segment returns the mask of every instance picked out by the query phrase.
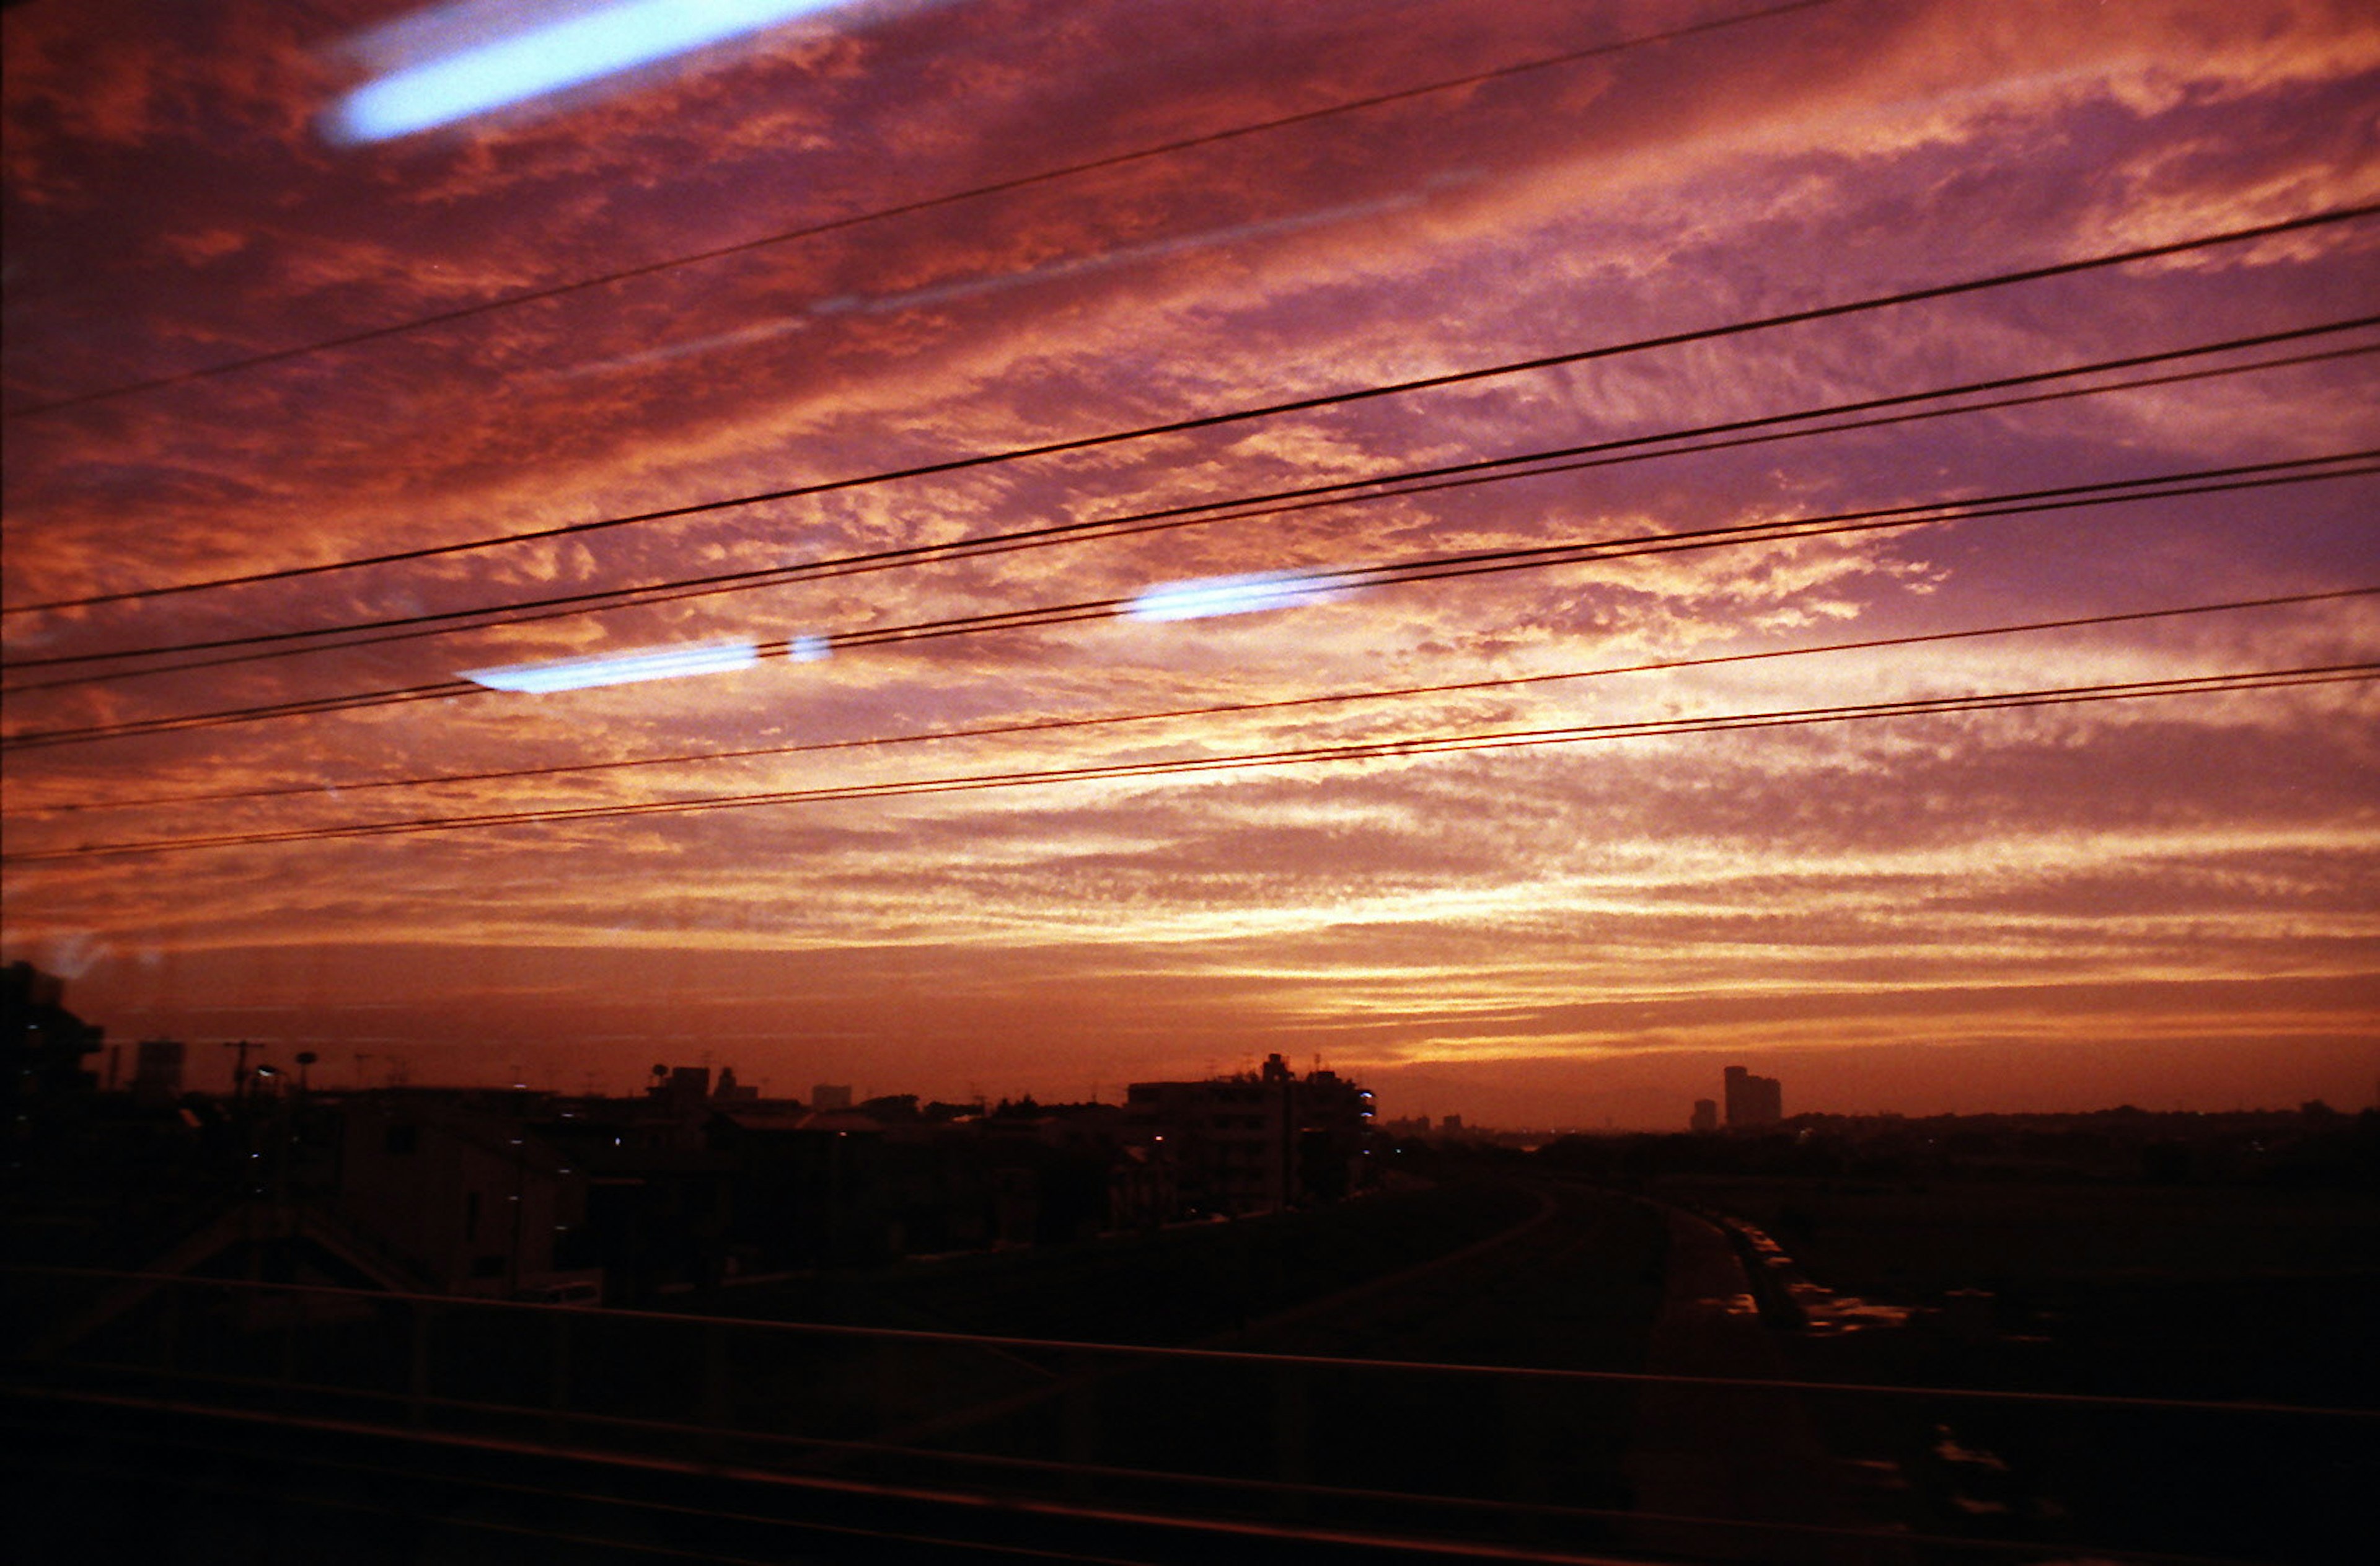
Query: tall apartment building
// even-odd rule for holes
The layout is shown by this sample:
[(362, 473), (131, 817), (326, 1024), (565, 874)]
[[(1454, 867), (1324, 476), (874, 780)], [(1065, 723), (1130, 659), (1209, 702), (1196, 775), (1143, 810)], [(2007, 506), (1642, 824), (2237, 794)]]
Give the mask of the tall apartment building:
[(1277, 1053), (1257, 1073), (1196, 1081), (1136, 1083), (1128, 1086), (1125, 1109), (1129, 1140), (1160, 1157), (1172, 1171), (1182, 1204), (1195, 1210), (1226, 1213), (1269, 1212), (1301, 1201), (1335, 1199), (1365, 1183), (1360, 1165), (1366, 1155), (1372, 1095), (1356, 1084), (1319, 1069), (1301, 1079)]
[(1778, 1078), (1756, 1075), (1741, 1066), (1729, 1066), (1724, 1072), (1724, 1097), (1726, 1123), (1730, 1128), (1775, 1124), (1782, 1120), (1781, 1082)]

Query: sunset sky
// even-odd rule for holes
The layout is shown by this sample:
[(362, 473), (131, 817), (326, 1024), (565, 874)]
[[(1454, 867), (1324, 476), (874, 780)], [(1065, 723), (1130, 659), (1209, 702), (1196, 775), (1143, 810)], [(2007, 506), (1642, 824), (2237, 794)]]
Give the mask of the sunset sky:
[[(322, 1055), (316, 1081), (498, 1082), (625, 1091), (657, 1062), (728, 1064), (772, 1090), (1112, 1097), (1126, 1081), (1241, 1069), (1272, 1050), (1364, 1076), (1384, 1110), (1511, 1124), (1678, 1126), (1730, 1062), (1782, 1076), (1788, 1113), (2371, 1104), (2380, 1070), (2380, 239), (2374, 215), (1795, 323), (1633, 345), (2380, 203), (2380, 20), (2367, 4), (2043, 0), (880, 0), (513, 110), (380, 143), (329, 135), (338, 100), (384, 67), (388, 0), (30, 0), (6, 15), (6, 955), (49, 968), (112, 1040), (182, 1037), (215, 1086), (237, 1038)], [(1628, 540), (2166, 479), (2143, 499), (1918, 512), (1923, 524), (1353, 585), (1223, 618), (1137, 619), (1114, 607), (1160, 584)], [(1474, 474), (1488, 481), (1053, 540), (528, 620), (524, 601), (793, 566), (1635, 439), (1635, 446)], [(176, 840), (1092, 769), (1545, 730), (1560, 742), (203, 847)], [(1940, 714), (1577, 738), (1580, 728), (2312, 669), (2321, 683)], [(467, 671), (717, 643), (763, 648), (742, 671), (550, 695), (443, 688)], [(1562, 355), (1569, 362), (1036, 455), (1001, 454)], [(422, 686), (432, 699), (97, 737), (80, 730)], [(154, 649), (481, 609), (403, 640)], [(998, 460), (563, 535), (549, 530), (981, 457)], [(1043, 623), (908, 640), (887, 630), (1074, 604)], [(1835, 645), (2096, 618), (2103, 623), (1829, 652)], [(1890, 409), (1692, 433), (1893, 397)], [(1918, 394), (2138, 360), (1945, 399)]]

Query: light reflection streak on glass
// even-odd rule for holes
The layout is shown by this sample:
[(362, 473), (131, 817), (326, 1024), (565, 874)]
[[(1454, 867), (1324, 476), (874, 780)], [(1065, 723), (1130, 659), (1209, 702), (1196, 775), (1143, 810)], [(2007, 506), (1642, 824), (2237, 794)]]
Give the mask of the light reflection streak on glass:
[(1172, 621), (1246, 613), (1309, 604), (1330, 595), (1336, 577), (1320, 578), (1297, 573), (1271, 573), (1186, 581), (1153, 587), (1132, 599), (1121, 612), (1129, 618), (1148, 621)]
[[(459, 677), (492, 689), (526, 694), (542, 694), (730, 672), (751, 667), (761, 657), (759, 644), (741, 642), (699, 645), (459, 672)], [(795, 642), (819, 641), (818, 656), (824, 656), (823, 638), (803, 637)]]
[(334, 140), (354, 143), (394, 140), (600, 79), (836, 7), (844, 0), (622, 0), (497, 36), (482, 35), (464, 47), (395, 70), (348, 93), (333, 107), (325, 127)]

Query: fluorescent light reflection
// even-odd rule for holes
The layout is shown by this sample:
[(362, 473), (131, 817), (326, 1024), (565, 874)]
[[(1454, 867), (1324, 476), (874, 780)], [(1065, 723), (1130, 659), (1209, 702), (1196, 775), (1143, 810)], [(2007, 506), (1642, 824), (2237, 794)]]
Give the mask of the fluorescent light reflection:
[(812, 662), (826, 660), (831, 654), (831, 639), (825, 636), (806, 634), (794, 637), (786, 643), (786, 654), (792, 661), (799, 662)]
[(1310, 603), (1324, 596), (1327, 590), (1309, 577), (1292, 573), (1274, 573), (1187, 581), (1152, 588), (1131, 600), (1123, 612), (1131, 618), (1151, 621), (1171, 621), (1254, 613)]
[(327, 117), (327, 131), (334, 140), (352, 143), (387, 140), (453, 123), (835, 8), (844, 0), (618, 0), (609, 5), (540, 7), (545, 19), (523, 26), (516, 7), (465, 4), (427, 12), (399, 29), (419, 39), (436, 38), (440, 52), (392, 70), (339, 100)]
[[(529, 694), (542, 694), (730, 672), (753, 666), (761, 655), (759, 645), (744, 642), (642, 650), (629, 653), (459, 672), (459, 677), (492, 689)], [(804, 637), (797, 640), (821, 642), (818, 656), (824, 656), (822, 638)]]

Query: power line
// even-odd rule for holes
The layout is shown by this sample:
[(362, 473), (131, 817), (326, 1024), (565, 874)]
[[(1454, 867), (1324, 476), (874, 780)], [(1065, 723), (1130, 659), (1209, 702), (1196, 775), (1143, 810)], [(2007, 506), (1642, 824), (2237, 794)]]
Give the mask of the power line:
[[(2122, 480), (2107, 481), (1953, 502), (1931, 502), (1687, 531), (1486, 552), (1307, 575), (1308, 592), (1643, 555), (2048, 512), (2095, 505), (2213, 493), (2363, 475), (2379, 469), (2367, 466), (2306, 471), (2313, 465), (2356, 461), (2380, 455), (2376, 450)], [(428, 700), (495, 694), (484, 686), (460, 678), (421, 686), (301, 698), (253, 707), (62, 730), (32, 731), (6, 737), (0, 749), (33, 748)], [(820, 638), (842, 649), (1071, 624), (1112, 617), (1134, 601), (1129, 598), (1103, 598), (882, 626)], [(756, 657), (769, 661), (791, 655), (790, 644), (772, 643), (756, 649)]]
[(396, 836), (516, 825), (559, 824), (711, 813), (720, 810), (879, 799), (1415, 757), (1648, 737), (1735, 732), (1900, 717), (1942, 715), (2176, 696), (2246, 692), (2380, 678), (2380, 660), (2152, 680), (1913, 698), (1824, 708), (1800, 708), (1688, 719), (1660, 719), (1546, 729), (1493, 731), (1155, 761), (953, 775), (908, 782), (840, 785), (616, 805), (559, 807), (99, 844), (0, 856), (0, 864), (37, 864), (93, 857)]
[[(1382, 500), (1686, 455), (1859, 431), (2364, 356), (2380, 350), (2376, 343), (1888, 415), (1877, 410), (2338, 334), (2380, 324), (2380, 316), (2362, 317), (1907, 393), (1592, 443), (1305, 485), (1255, 494), (809, 561), (471, 607), (148, 646), (6, 660), (8, 669), (46, 668), (243, 649), (234, 655), (9, 685), (0, 694), (12, 695), (549, 621), (610, 610), (688, 601), (836, 577)], [(1876, 415), (1830, 424), (1808, 423), (1848, 415)]]
[[(2362, 451), (2023, 492), (1950, 502), (1929, 502), (1685, 531), (1481, 552), (1305, 575), (1311, 593), (1501, 571), (2005, 516), (2356, 477), (2379, 470), (2380, 447)], [(300, 698), (252, 707), (62, 729), (26, 731), (0, 739), (0, 750), (34, 749), (413, 702), (495, 694), (483, 686), (460, 678), (419, 686)], [(1113, 597), (994, 612), (844, 633), (824, 639), (842, 649), (1064, 625), (1112, 617), (1135, 601)], [(757, 658), (772, 661), (793, 655), (790, 644), (776, 642), (755, 649)]]
[(6, 410), (6, 419), (27, 419), (350, 347), (640, 278), (1045, 184), (1370, 109), (1461, 90), (1818, 7), (1832, 0), (1789, 0), (1756, 10), (1705, 20), (1291, 114), (775, 232), (759, 237), (663, 259), (286, 347)]
[(965, 740), (1495, 691), (1611, 676), (1715, 667), (1735, 664), (2342, 601), (2380, 595), (2380, 585), (2357, 588), (1861, 639), (1815, 646), (1708, 655), (1595, 668), (1075, 718), (1037, 720), (828, 741), (454, 773), (334, 782), (18, 808), (10, 813), (18, 818), (333, 795), (584, 774)]
[(1069, 453), (1456, 385), (1536, 370), (1708, 341), (2058, 277), (2325, 226), (2380, 213), (2378, 201), (2178, 240), (1843, 302), (1484, 366), (1028, 445), (970, 454), (900, 467), (519, 532), (195, 581), (4, 607), (0, 614), (53, 612), (301, 578), (341, 571), (437, 558), (532, 541), (689, 516)]

